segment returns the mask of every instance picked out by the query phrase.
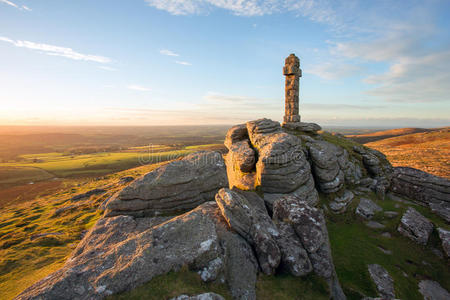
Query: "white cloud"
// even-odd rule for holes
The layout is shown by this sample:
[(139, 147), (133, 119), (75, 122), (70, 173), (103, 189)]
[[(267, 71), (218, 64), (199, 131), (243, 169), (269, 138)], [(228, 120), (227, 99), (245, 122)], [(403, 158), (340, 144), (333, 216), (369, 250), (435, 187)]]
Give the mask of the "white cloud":
[(88, 54), (84, 54), (77, 52), (70, 48), (63, 47), (46, 44), (27, 41), (15, 40), (5, 37), (0, 37), (0, 41), (6, 42), (11, 44), (17, 47), (25, 48), (38, 51), (45, 54), (55, 56), (59, 56), (75, 60), (91, 61), (99, 63), (107, 63), (111, 62), (111, 59), (103, 56), (92, 55)]
[(8, 0), (0, 0), (0, 3), (4, 3), (5, 4), (13, 7), (20, 10), (32, 11), (32, 9), (27, 6), (24, 5), (20, 6)]
[(107, 71), (117, 71), (117, 69), (107, 66), (99, 66), (99, 68)]
[(132, 84), (133, 85), (128, 85), (127, 88), (131, 90), (139, 91), (144, 92), (148, 92), (152, 90), (150, 88), (138, 85)]
[(164, 49), (162, 50), (160, 50), (160, 54), (170, 56), (178, 57), (180, 55), (170, 50)]
[(182, 65), (191, 66), (192, 64), (188, 62), (182, 61), (175, 61), (175, 63)]
[(276, 13), (291, 12), (309, 18), (314, 21), (321, 22), (332, 23), (336, 23), (336, 15), (332, 6), (332, 2), (325, 0), (249, 0), (245, 1), (241, 0), (154, 0), (145, 0), (149, 5), (158, 9), (167, 11), (174, 15), (208, 14), (211, 11), (218, 8), (230, 11), (235, 15), (242, 16), (259, 16), (268, 15)]
[(305, 72), (306, 73), (312, 74), (328, 80), (339, 79), (346, 77), (352, 76), (361, 71), (361, 67), (357, 65), (338, 62), (326, 62), (324, 63), (315, 65), (310, 68), (306, 69)]
[(0, 0), (0, 2), (16, 8), (19, 9), (20, 9), (20, 7), (14, 3), (10, 1), (6, 0)]

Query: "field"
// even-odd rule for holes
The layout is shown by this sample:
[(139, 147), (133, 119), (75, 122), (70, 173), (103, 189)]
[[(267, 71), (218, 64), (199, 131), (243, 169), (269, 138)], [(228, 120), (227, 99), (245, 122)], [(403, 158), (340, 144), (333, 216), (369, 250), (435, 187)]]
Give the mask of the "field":
[(384, 153), (394, 166), (407, 166), (419, 169), (428, 172), (432, 174), (450, 179), (450, 127), (440, 129), (430, 130), (425, 132), (408, 134), (379, 140), (374, 142), (366, 143), (365, 145), (380, 151)]
[(164, 127), (0, 127), (0, 207), (13, 203), (19, 203), (31, 200), (38, 196), (56, 192), (59, 188), (71, 184), (72, 179), (89, 179), (99, 177), (144, 165), (153, 164), (179, 158), (196, 151), (203, 150), (224, 151), (223, 140), (228, 126), (166, 126)]

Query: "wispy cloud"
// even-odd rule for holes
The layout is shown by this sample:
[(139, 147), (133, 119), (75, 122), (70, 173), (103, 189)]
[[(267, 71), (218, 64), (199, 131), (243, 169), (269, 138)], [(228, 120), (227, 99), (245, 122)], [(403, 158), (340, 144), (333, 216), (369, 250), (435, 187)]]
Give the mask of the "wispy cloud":
[(313, 74), (322, 78), (329, 80), (338, 79), (351, 76), (356, 74), (361, 71), (361, 67), (357, 65), (345, 63), (337, 62), (327, 62), (315, 65), (310, 68), (305, 70), (305, 73)]
[(139, 91), (143, 92), (147, 92), (151, 91), (151, 89), (147, 87), (139, 85), (131, 84), (132, 85), (128, 85), (127, 88), (131, 90)]
[(99, 68), (107, 71), (117, 71), (117, 69), (113, 68), (114, 67), (104, 66), (99, 66)]
[(0, 3), (3, 3), (10, 6), (15, 8), (21, 10), (31, 11), (32, 9), (24, 5), (20, 6), (16, 4), (13, 2), (6, 0), (0, 0)]
[(63, 47), (57, 46), (41, 43), (37, 43), (29, 41), (15, 40), (5, 37), (0, 37), (0, 41), (6, 42), (11, 44), (17, 47), (24, 48), (37, 51), (48, 55), (57, 56), (63, 57), (75, 60), (91, 61), (99, 63), (110, 63), (111, 59), (107, 57), (95, 55), (85, 54), (77, 52), (70, 48)]
[(160, 50), (160, 54), (170, 56), (178, 57), (180, 55), (170, 50), (164, 49), (162, 50)]
[(182, 61), (176, 61), (174, 62), (181, 65), (189, 66), (193, 65), (192, 64), (188, 62)]
[(250, 0), (246, 1), (238, 0), (188, 0), (184, 1), (176, 0), (146, 0), (147, 4), (158, 9), (167, 11), (174, 15), (206, 14), (215, 9), (224, 9), (229, 11), (238, 16), (260, 16), (286, 12), (293, 12), (318, 22), (326, 22), (330, 23), (335, 22), (336, 17), (330, 1), (324, 0)]

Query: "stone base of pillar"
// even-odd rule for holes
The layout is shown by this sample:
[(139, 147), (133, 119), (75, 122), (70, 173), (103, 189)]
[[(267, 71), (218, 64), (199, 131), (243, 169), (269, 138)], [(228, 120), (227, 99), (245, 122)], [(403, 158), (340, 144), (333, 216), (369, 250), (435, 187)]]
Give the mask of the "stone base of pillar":
[(300, 131), (307, 132), (316, 132), (321, 130), (322, 129), (321, 126), (315, 123), (297, 122), (287, 122), (285, 121), (282, 125), (283, 128), (287, 129)]
[(285, 123), (296, 122), (300, 122), (301, 118), (300, 119), (300, 115), (285, 115), (284, 117), (284, 121)]

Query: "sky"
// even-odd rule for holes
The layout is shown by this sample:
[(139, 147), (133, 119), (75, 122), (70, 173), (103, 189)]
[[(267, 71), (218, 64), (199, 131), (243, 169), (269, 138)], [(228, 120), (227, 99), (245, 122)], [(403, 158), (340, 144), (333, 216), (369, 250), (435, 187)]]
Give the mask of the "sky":
[(0, 0), (0, 125), (166, 125), (235, 124), (264, 117), (281, 121), (284, 113), (284, 78), (281, 72), (285, 57), (294, 52), (300, 59), (303, 76), (300, 81), (300, 113), (302, 121), (315, 122), (323, 126), (372, 127), (437, 127), (450, 125), (450, 0), (345, 1), (333, 0), (120, 0), (72, 1), (50, 0)]

